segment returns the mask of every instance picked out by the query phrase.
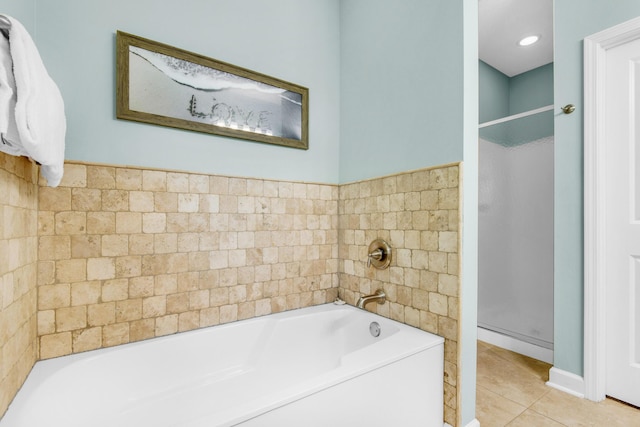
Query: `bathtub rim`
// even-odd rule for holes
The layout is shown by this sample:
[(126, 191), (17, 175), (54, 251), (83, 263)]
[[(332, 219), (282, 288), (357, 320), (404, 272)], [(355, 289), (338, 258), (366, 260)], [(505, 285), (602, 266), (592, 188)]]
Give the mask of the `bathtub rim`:
[[(292, 317), (309, 316), (327, 311), (347, 311), (382, 322), (389, 322), (398, 326), (403, 333), (385, 337), (389, 344), (406, 344), (411, 341), (411, 349), (398, 352), (394, 346), (393, 356), (380, 357), (377, 353), (374, 362), (370, 360), (356, 368), (353, 363), (342, 365), (337, 368), (275, 391), (267, 396), (262, 396), (247, 402), (243, 402), (226, 410), (215, 412), (217, 426), (232, 426), (279, 407), (301, 399), (388, 365), (443, 344), (444, 338), (408, 325), (350, 305), (339, 305), (327, 303), (216, 325), (196, 329), (109, 347), (38, 361), (0, 420), (0, 427), (4, 427), (8, 421), (4, 420), (8, 414), (28, 410), (30, 397), (41, 384), (60, 371), (78, 362), (107, 356), (111, 353), (129, 350), (156, 342), (160, 343), (178, 338), (186, 339), (210, 333), (214, 330), (224, 330), (256, 322), (275, 321)], [(185, 426), (211, 415), (191, 417)], [(414, 341), (416, 337), (420, 337), (421, 345), (416, 345)], [(368, 348), (364, 347), (352, 353), (362, 352)], [(389, 346), (384, 346), (388, 352)]]

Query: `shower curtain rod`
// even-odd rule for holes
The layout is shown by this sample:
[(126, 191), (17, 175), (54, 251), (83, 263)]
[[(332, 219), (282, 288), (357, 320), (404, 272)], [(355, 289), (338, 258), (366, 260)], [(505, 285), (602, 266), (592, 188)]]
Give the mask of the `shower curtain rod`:
[(509, 116), (499, 119), (483, 123), (479, 125), (479, 129), (486, 127), (506, 122), (536, 114), (554, 109), (554, 105), (550, 105), (525, 112)]

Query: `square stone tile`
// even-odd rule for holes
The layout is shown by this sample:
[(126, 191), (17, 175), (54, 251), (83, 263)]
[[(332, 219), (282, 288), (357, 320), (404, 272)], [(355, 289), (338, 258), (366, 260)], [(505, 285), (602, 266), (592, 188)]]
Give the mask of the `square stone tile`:
[(550, 388), (541, 380), (539, 376), (531, 372), (528, 368), (511, 363), (504, 358), (491, 351), (486, 351), (478, 354), (477, 383), (483, 387), (497, 394), (526, 407), (530, 406), (544, 395), (549, 392)]
[(476, 416), (481, 426), (486, 427), (490, 426), (497, 427), (501, 427), (505, 426), (525, 411), (527, 407), (511, 401), (478, 385), (476, 389)]
[(564, 425), (552, 419), (543, 416), (531, 410), (526, 410), (512, 421), (505, 426), (510, 427), (563, 427)]
[(551, 418), (565, 425), (580, 427), (585, 426), (594, 427), (598, 426), (615, 427), (621, 427), (640, 426), (640, 410), (610, 399), (600, 402), (595, 402), (573, 396), (552, 388), (544, 397), (531, 406), (532, 410), (546, 417)]

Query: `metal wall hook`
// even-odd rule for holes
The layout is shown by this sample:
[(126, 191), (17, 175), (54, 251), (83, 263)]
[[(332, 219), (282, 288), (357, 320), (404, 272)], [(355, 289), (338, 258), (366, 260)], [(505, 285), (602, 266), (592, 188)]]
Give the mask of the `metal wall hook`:
[(561, 107), (561, 110), (566, 114), (570, 114), (574, 112), (576, 108), (573, 104), (568, 104), (563, 107)]

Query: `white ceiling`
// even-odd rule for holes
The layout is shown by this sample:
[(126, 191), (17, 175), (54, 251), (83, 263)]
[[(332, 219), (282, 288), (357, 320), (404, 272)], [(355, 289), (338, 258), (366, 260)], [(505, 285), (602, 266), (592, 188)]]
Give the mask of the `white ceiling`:
[[(479, 0), (479, 55), (480, 59), (510, 77), (514, 76), (549, 63), (553, 61), (553, 0)], [(518, 41), (528, 35), (537, 35), (541, 37), (538, 42), (530, 46), (522, 47), (518, 45)]]

